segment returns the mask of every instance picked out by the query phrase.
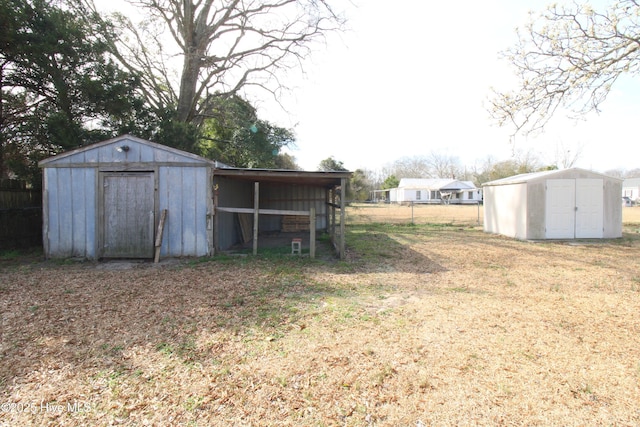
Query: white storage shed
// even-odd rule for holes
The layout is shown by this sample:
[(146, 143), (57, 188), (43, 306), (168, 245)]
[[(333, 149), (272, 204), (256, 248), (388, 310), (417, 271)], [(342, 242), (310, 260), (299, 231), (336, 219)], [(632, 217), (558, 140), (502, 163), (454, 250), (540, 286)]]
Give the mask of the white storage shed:
[(621, 202), (622, 180), (617, 178), (578, 168), (547, 171), (519, 175), (490, 182), (483, 184), (484, 206), (484, 231), (508, 236), (524, 240), (601, 238), (617, 238), (622, 236), (622, 209)]

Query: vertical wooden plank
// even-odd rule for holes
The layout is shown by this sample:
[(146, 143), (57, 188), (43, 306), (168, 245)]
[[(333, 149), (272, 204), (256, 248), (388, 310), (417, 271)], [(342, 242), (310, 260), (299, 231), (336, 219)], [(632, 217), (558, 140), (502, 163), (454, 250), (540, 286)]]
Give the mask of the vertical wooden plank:
[[(58, 238), (60, 245), (59, 247), (60, 251), (59, 256), (66, 257), (72, 256), (73, 240), (73, 228), (72, 213), (74, 208), (73, 203), (73, 195), (70, 189), (72, 184), (71, 168), (57, 168), (57, 174), (58, 200), (58, 208), (59, 230)], [(63, 189), (65, 191), (59, 191)]]
[(209, 234), (209, 224), (210, 184), (208, 172), (209, 167), (195, 167), (196, 175), (196, 193), (194, 194), (196, 207), (195, 223), (196, 239), (195, 256), (205, 256), (210, 254), (208, 232)]
[(258, 243), (258, 233), (259, 211), (259, 182), (254, 182), (254, 216), (253, 239), (253, 255), (257, 255)]
[(85, 196), (87, 183), (85, 177), (85, 169), (81, 168), (71, 168), (70, 172), (71, 174), (70, 190), (73, 209), (71, 211), (71, 255), (86, 257), (86, 221), (85, 214), (87, 209)]
[(50, 259), (50, 250), (48, 233), (49, 227), (49, 209), (48, 178), (47, 178), (50, 168), (46, 168), (43, 172), (43, 182), (42, 186), (43, 190), (42, 194), (43, 212), (43, 227), (42, 234), (43, 244), (43, 248), (45, 259)]
[(158, 229), (155, 239), (155, 245), (154, 263), (158, 263), (160, 256), (160, 249), (162, 244), (164, 227), (165, 222), (167, 214), (167, 209), (163, 209), (159, 220)]
[(104, 198), (105, 256), (110, 257), (143, 258), (153, 258), (154, 250), (153, 241), (154, 227), (153, 184), (154, 180), (152, 172), (133, 172), (129, 173), (112, 173), (105, 175)]
[(339, 242), (340, 248), (339, 253), (340, 259), (345, 259), (345, 206), (346, 184), (346, 179), (341, 177), (341, 184), (340, 207), (340, 244)]
[(215, 254), (214, 238), (215, 234), (214, 225), (215, 213), (213, 189), (213, 168), (208, 166), (206, 168), (205, 190), (206, 204), (206, 229), (207, 255), (211, 256)]
[(219, 205), (219, 185), (216, 181), (213, 186), (213, 248), (214, 253), (220, 250), (220, 215), (217, 209)]
[(310, 221), (310, 258), (315, 258), (316, 248), (316, 211), (315, 207), (311, 207), (310, 210), (309, 223)]
[[(181, 226), (182, 242), (182, 249), (181, 256), (193, 256), (197, 254), (197, 206), (198, 202), (197, 197), (197, 168), (193, 167), (181, 167), (182, 183), (182, 189), (180, 190), (182, 202), (181, 204), (182, 216)], [(178, 189), (174, 188), (174, 191)]]
[(182, 209), (183, 204), (182, 183), (182, 168), (178, 167), (165, 167), (164, 170), (167, 175), (166, 187), (167, 195), (167, 208), (171, 214), (165, 227), (168, 227), (167, 237), (169, 240), (170, 252), (166, 255), (173, 256), (182, 256), (184, 248), (183, 244), (182, 233), (183, 214)]
[(105, 221), (104, 214), (104, 184), (105, 172), (98, 172), (97, 187), (97, 211), (96, 215), (97, 219), (97, 251), (96, 256), (99, 258), (104, 256), (105, 246), (104, 225)]
[(98, 224), (99, 198), (98, 175), (99, 173), (97, 168), (88, 168), (86, 177), (87, 181), (85, 188), (87, 192), (86, 197), (88, 210), (85, 212), (86, 224), (86, 238), (87, 258), (92, 259), (98, 258), (99, 251), (98, 248)]
[(141, 151), (139, 156), (141, 162), (149, 163), (153, 162), (154, 152), (153, 154), (154, 149), (150, 147), (145, 145), (139, 144), (137, 148)]
[(325, 232), (329, 233), (330, 235), (330, 216), (329, 218), (330, 208), (331, 197), (330, 195), (331, 190), (329, 189), (324, 189), (325, 203), (325, 213), (326, 211), (325, 218)]
[(331, 215), (331, 228), (330, 232), (331, 240), (334, 246), (337, 246), (336, 235), (336, 210), (335, 206), (337, 202), (336, 197), (336, 188), (334, 187), (331, 191), (331, 199), (332, 203), (330, 207)]

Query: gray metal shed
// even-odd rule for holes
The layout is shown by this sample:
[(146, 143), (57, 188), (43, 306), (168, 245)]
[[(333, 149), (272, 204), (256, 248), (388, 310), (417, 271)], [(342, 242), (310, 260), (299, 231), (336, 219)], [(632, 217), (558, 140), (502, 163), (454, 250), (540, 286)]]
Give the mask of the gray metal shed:
[(128, 135), (120, 137), (77, 149), (43, 160), (39, 164), (43, 169), (43, 236), (44, 250), (46, 258), (81, 257), (90, 259), (107, 258), (152, 258), (161, 212), (167, 210), (160, 255), (173, 257), (209, 255), (213, 250), (213, 219), (212, 172), (217, 163), (195, 155)]
[(483, 184), (484, 204), (484, 231), (526, 240), (590, 238), (617, 238), (622, 236), (622, 212), (621, 199), (622, 180), (617, 178), (578, 168), (548, 171), (519, 175), (490, 182)]

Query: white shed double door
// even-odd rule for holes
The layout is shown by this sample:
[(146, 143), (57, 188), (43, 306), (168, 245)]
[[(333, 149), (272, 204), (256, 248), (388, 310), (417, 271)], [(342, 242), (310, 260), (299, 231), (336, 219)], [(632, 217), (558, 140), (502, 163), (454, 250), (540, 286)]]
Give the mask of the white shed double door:
[(602, 238), (604, 233), (604, 208), (603, 204), (604, 198), (603, 179), (548, 179), (546, 187), (546, 238), (553, 239), (578, 238)]

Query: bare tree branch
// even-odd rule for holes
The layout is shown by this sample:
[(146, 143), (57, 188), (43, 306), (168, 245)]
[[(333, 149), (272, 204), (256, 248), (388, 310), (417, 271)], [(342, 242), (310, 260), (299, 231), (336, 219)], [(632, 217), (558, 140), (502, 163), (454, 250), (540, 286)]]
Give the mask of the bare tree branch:
[(540, 17), (531, 18), (523, 33), (518, 32), (518, 43), (502, 55), (514, 65), (520, 88), (514, 91), (504, 91), (494, 90), (489, 112), (499, 125), (514, 127), (514, 135), (521, 133), (525, 134), (544, 128), (550, 119), (561, 109), (569, 110), (577, 116), (582, 116), (591, 111), (599, 111), (600, 106), (606, 99), (612, 87), (622, 74), (636, 75), (640, 70), (640, 6), (636, 0), (619, 0), (603, 12), (597, 12), (588, 4), (575, 2), (568, 6), (551, 5)]
[[(345, 22), (325, 0), (135, 0), (133, 4), (149, 13), (142, 25), (137, 25), (121, 16), (118, 21), (123, 31), (118, 42), (119, 58), (129, 70), (138, 70), (144, 77), (142, 91), (158, 106), (173, 106), (177, 111), (177, 116), (180, 121), (199, 123), (207, 114), (213, 96), (230, 96), (250, 86), (263, 88), (275, 96), (283, 86), (280, 76), (282, 72), (298, 67), (311, 54), (314, 42), (322, 40), (329, 32), (340, 30)], [(183, 64), (177, 80), (169, 74), (174, 57), (168, 55), (174, 43)], [(163, 38), (160, 29), (168, 30), (168, 35)]]

